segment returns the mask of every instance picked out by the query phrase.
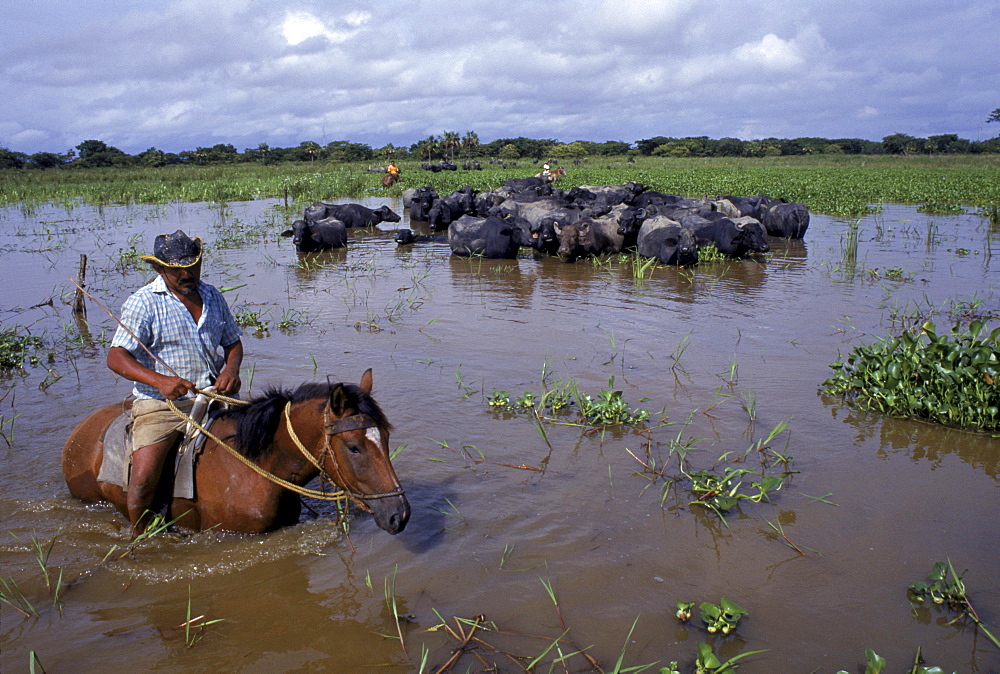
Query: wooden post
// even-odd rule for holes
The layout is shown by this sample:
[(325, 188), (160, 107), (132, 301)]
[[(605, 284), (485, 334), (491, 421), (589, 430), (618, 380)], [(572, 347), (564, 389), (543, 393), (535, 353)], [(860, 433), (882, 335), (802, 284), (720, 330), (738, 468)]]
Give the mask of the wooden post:
[(78, 286), (75, 295), (73, 306), (73, 312), (79, 316), (86, 317), (86, 311), (85, 296), (82, 289), (85, 285), (87, 258), (87, 254), (81, 254), (78, 275)]

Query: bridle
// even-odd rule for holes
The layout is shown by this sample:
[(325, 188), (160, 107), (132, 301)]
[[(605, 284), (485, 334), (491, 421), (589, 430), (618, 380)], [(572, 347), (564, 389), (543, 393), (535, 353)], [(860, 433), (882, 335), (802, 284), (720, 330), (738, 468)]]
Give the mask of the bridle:
[[(353, 498), (362, 501), (400, 496), (406, 494), (397, 481), (392, 491), (372, 494), (358, 494), (344, 486), (343, 474), (332, 447), (332, 436), (348, 432), (373, 428), (379, 429), (379, 425), (370, 416), (360, 413), (340, 418), (332, 418), (329, 403), (324, 408), (324, 444), (318, 458), (314, 457), (299, 439), (293, 428), (291, 418), (291, 404), (289, 400), (284, 409), (286, 425), (289, 435), (295, 445), (310, 463), (318, 469), (323, 479), (337, 486)], [(334, 471), (338, 479), (334, 479), (323, 466), (323, 461), (328, 455), (332, 462)]]

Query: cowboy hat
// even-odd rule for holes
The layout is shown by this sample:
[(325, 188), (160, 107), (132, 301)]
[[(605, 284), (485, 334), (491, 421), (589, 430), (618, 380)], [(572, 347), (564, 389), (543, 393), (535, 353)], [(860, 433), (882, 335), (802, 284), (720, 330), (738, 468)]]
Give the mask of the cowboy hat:
[(201, 237), (193, 239), (179, 229), (172, 234), (160, 234), (155, 238), (153, 255), (143, 255), (139, 257), (145, 261), (167, 267), (181, 268), (194, 266), (200, 261), (203, 249)]

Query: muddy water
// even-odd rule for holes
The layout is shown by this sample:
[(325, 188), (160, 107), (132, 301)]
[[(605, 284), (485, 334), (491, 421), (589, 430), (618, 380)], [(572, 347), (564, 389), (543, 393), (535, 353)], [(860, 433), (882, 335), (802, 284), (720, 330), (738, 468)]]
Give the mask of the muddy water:
[[(695, 270), (661, 269), (639, 282), (628, 263), (565, 265), (553, 260), (456, 260), (442, 244), (398, 249), (388, 228), (354, 234), (348, 250), (301, 258), (279, 233), (289, 220), (272, 201), (254, 203), (0, 212), (1, 309), (4, 330), (21, 325), (57, 347), (55, 360), (3, 380), (0, 407), (0, 575), (22, 590), (40, 615), (27, 617), (0, 603), (0, 671), (27, 671), (32, 650), (47, 671), (165, 670), (172, 671), (412, 671), (444, 665), (458, 642), (436, 627), (442, 618), (486, 616), (506, 633), (481, 633), (485, 642), (531, 661), (568, 629), (561, 654), (583, 649), (608, 672), (624, 650), (623, 666), (678, 660), (688, 672), (704, 632), (698, 619), (683, 627), (673, 617), (675, 602), (733, 600), (751, 612), (733, 636), (710, 639), (722, 656), (768, 649), (741, 662), (743, 672), (857, 671), (871, 647), (901, 672), (919, 646), (928, 662), (949, 671), (984, 672), (1000, 670), (999, 651), (973, 630), (947, 625), (945, 611), (911, 609), (905, 589), (947, 557), (961, 570), (979, 614), (1000, 634), (1000, 526), (997, 522), (1000, 439), (859, 412), (817, 391), (837, 355), (960, 300), (997, 313), (998, 264), (988, 255), (998, 238), (978, 216), (930, 216), (896, 205), (861, 221), (857, 260), (843, 259), (844, 221), (815, 215), (805, 242), (775, 242), (771, 259), (703, 265)], [(391, 444), (403, 448), (395, 462), (414, 511), (406, 531), (392, 538), (359, 514), (345, 537), (324, 505), (296, 526), (260, 538), (210, 533), (154, 541), (129, 558), (101, 560), (128, 540), (126, 521), (108, 508), (84, 506), (67, 496), (58, 464), (62, 443), (74, 424), (99, 405), (124, 398), (131, 387), (104, 368), (105, 343), (114, 325), (94, 304), (88, 308), (92, 346), (69, 340), (78, 334), (68, 303), (81, 252), (89, 256), (89, 290), (114, 309), (149, 273), (119, 266), (122, 249), (150, 250), (154, 234), (180, 227), (208, 243), (205, 280), (224, 287), (236, 312), (256, 312), (267, 330), (247, 333), (244, 378), (252, 391), (326, 378), (353, 381), (373, 366), (376, 396), (396, 427)], [(686, 480), (666, 489), (632, 455), (680, 479), (673, 440), (688, 445), (688, 470), (708, 469), (726, 452), (741, 453), (784, 421), (789, 426), (771, 445), (793, 458), (794, 478), (767, 503), (744, 503), (723, 521), (690, 503)], [(647, 434), (546, 423), (544, 439), (528, 417), (491, 411), (486, 399), (495, 391), (538, 393), (569, 380), (596, 396), (611, 381), (630, 405), (651, 411)], [(33, 538), (45, 546), (55, 537), (47, 567), (68, 582), (56, 611), (32, 551)], [(509, 657), (481, 649), (460, 659), (455, 669), (517, 671)], [(191, 614), (219, 620), (189, 649), (181, 628), (190, 602)], [(386, 598), (387, 585), (402, 617), (403, 651)], [(593, 664), (575, 655), (568, 669), (585, 670)], [(779, 539), (771, 523), (804, 552), (800, 554)]]

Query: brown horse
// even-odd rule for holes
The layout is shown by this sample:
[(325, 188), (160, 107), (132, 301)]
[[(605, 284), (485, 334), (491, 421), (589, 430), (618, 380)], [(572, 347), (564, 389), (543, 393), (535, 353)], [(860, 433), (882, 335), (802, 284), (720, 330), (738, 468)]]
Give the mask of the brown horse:
[[(387, 444), (391, 427), (380, 407), (371, 396), (372, 376), (370, 368), (361, 377), (360, 385), (316, 383), (304, 384), (293, 391), (270, 389), (245, 405), (234, 406), (220, 417), (210, 429), (211, 435), (236, 450), (242, 458), (263, 470), (259, 473), (215, 440), (209, 438), (195, 465), (195, 499), (172, 498), (167, 519), (177, 519), (177, 525), (199, 531), (214, 527), (237, 532), (261, 533), (298, 522), (301, 509), (299, 495), (274, 480), (272, 476), (301, 488), (320, 474), (344, 490), (359, 508), (372, 513), (378, 526), (394, 535), (404, 530), (411, 510), (390, 461)], [(129, 406), (115, 403), (91, 414), (74, 429), (63, 448), (62, 460), (63, 474), (72, 495), (88, 503), (108, 501), (127, 517), (126, 492), (119, 486), (97, 480), (103, 457), (103, 438), (108, 425)]]
[(535, 177), (541, 177), (546, 178), (548, 182), (554, 182), (558, 181), (561, 177), (566, 175), (566, 170), (562, 167), (558, 167), (553, 170), (547, 175), (543, 172), (536, 174)]

